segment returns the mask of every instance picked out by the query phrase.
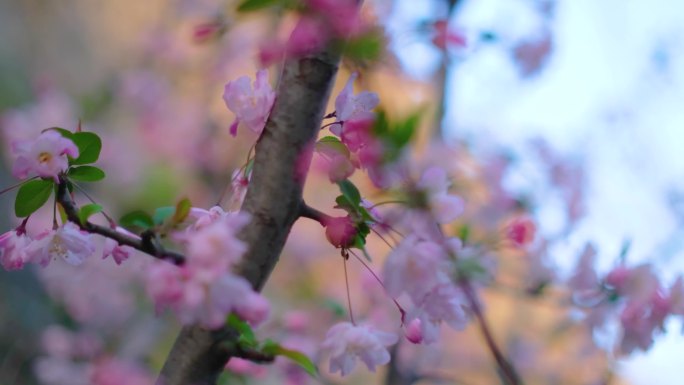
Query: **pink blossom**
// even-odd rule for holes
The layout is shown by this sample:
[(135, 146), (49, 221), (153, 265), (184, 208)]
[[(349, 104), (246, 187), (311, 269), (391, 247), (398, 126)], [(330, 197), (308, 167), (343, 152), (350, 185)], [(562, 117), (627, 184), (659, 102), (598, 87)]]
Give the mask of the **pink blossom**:
[(236, 235), (249, 219), (245, 213), (225, 213), (219, 208), (213, 208), (209, 211), (196, 210), (192, 215), (200, 218), (194, 223), (200, 227), (191, 227), (184, 237), (188, 251), (185, 265), (178, 267), (159, 261), (150, 266), (147, 277), (147, 292), (151, 296), (157, 307), (170, 307), (184, 324), (199, 323), (210, 328), (220, 327), (229, 313), (235, 312), (248, 322), (259, 324), (266, 319), (270, 306), (266, 299), (254, 291), (246, 280), (230, 273), (232, 266), (239, 261), (246, 250), (246, 246)]
[(335, 102), (336, 114), (336, 122), (340, 123), (331, 127), (330, 131), (339, 136), (342, 132), (342, 126), (348, 121), (373, 119), (373, 115), (370, 111), (379, 104), (379, 99), (377, 94), (372, 92), (364, 91), (356, 95), (353, 94), (353, 85), (354, 81), (358, 75), (354, 72), (350, 77), (346, 85), (336, 98)]
[(371, 131), (374, 120), (372, 116), (365, 119), (358, 119), (345, 122), (344, 129), (341, 133), (341, 140), (348, 148), (351, 152), (356, 152), (364, 147), (372, 145), (372, 142), (376, 139), (372, 136)]
[(232, 357), (228, 362), (224, 368), (234, 374), (258, 378), (262, 377), (266, 374), (267, 370), (265, 366), (257, 364), (251, 361), (237, 357)]
[(510, 241), (517, 247), (525, 247), (534, 240), (536, 228), (534, 221), (527, 217), (518, 217), (511, 221), (507, 226), (505, 230), (505, 238)]
[(247, 295), (251, 294), (251, 288), (246, 281), (227, 272), (220, 276), (209, 279), (184, 267), (177, 267), (160, 261), (155, 263), (150, 267), (147, 279), (147, 292), (152, 298), (157, 308), (168, 307), (172, 310), (183, 324), (191, 324), (198, 323), (213, 329), (221, 326), (230, 312), (236, 310), (237, 304)]
[(119, 245), (117, 241), (109, 238), (105, 238), (105, 244), (103, 250), (103, 259), (105, 259), (110, 255), (118, 266), (130, 257), (129, 256), (136, 250), (128, 246), (124, 245)]
[(420, 344), (423, 340), (423, 334), (421, 326), (421, 322), (419, 318), (415, 318), (409, 323), (405, 329), (405, 335), (408, 341), (415, 344)]
[(343, 376), (349, 374), (354, 368), (356, 364), (356, 359), (359, 358), (371, 371), (375, 371), (375, 366), (387, 364), (391, 358), (386, 347), (395, 344), (398, 338), (395, 334), (374, 330), (366, 326), (356, 326), (348, 322), (343, 322), (335, 325), (329, 330), (322, 345), (322, 352), (330, 357), (330, 370), (332, 373), (339, 371)]
[[(103, 254), (102, 258), (105, 259), (109, 256), (113, 256), (112, 257), (118, 266), (124, 261), (128, 259), (135, 251), (131, 246), (121, 245), (116, 241), (110, 238), (105, 238), (105, 241), (103, 249)], [(138, 236), (132, 233), (121, 227), (117, 227), (116, 230), (118, 232), (126, 235), (130, 237), (139, 238)]]
[(416, 302), (416, 308), (411, 312), (410, 317), (418, 319), (421, 331), (422, 342), (429, 344), (437, 341), (439, 334), (439, 327), (442, 322), (446, 323), (455, 330), (461, 330), (466, 326), (468, 319), (465, 311), (466, 303), (461, 292), (452, 283), (443, 283), (436, 286), (421, 299)]
[(637, 301), (630, 301), (623, 310), (620, 316), (621, 324), (623, 328), (623, 334), (621, 339), (619, 348), (622, 353), (629, 354), (636, 349), (644, 350), (648, 350), (653, 343), (653, 333), (656, 326), (649, 317), (650, 312), (648, 306)]
[(25, 263), (29, 261), (29, 258), (26, 252), (27, 247), (31, 241), (29, 237), (24, 232), (13, 230), (1, 235), (0, 236), (0, 263), (6, 271), (22, 269)]
[(367, 29), (367, 25), (362, 20), (357, 9), (356, 1), (352, 0), (308, 0), (309, 5), (322, 17), (329, 23), (338, 37), (345, 38), (357, 36)]
[(329, 179), (331, 183), (336, 183), (344, 180), (350, 177), (354, 173), (355, 169), (354, 165), (348, 157), (343, 154), (334, 154), (328, 159), (324, 159), (325, 165), (327, 169), (328, 180)]
[(70, 264), (75, 266), (81, 264), (84, 260), (95, 252), (95, 248), (88, 233), (81, 231), (74, 223), (68, 222), (55, 230), (45, 231), (37, 236), (36, 239), (27, 246), (26, 252), (32, 262), (38, 263), (42, 266), (47, 266), (51, 260), (60, 257)]
[(258, 55), (258, 60), (262, 67), (266, 67), (278, 62), (283, 59), (286, 51), (285, 43), (277, 40), (269, 40), (262, 43), (259, 48)]
[(658, 277), (654, 273), (650, 264), (645, 264), (629, 268), (620, 266), (609, 272), (604, 281), (613, 287), (618, 294), (642, 301), (649, 299), (652, 293), (658, 290), (660, 285)]
[(457, 47), (461, 48), (466, 46), (466, 39), (464, 35), (453, 31), (449, 30), (448, 21), (446, 20), (438, 20), (433, 24), (434, 32), (435, 33), (432, 39), (433, 44), (439, 48), (443, 50), (447, 49), (449, 47)]
[(102, 341), (96, 335), (85, 332), (73, 332), (61, 326), (56, 325), (52, 325), (43, 332), (41, 337), (43, 348), (48, 355), (56, 357), (69, 358), (90, 358), (101, 352), (102, 346)]
[(225, 27), (221, 21), (212, 21), (198, 24), (193, 27), (192, 39), (196, 43), (203, 43), (216, 38), (220, 36), (224, 31)]
[(104, 358), (95, 363), (90, 376), (91, 385), (119, 385), (123, 384), (130, 385), (153, 385), (154, 381), (153, 377), (139, 366), (132, 363), (127, 362), (112, 358)]
[(578, 263), (572, 276), (568, 282), (568, 286), (573, 292), (574, 299), (581, 305), (589, 305), (602, 300), (604, 295), (601, 290), (601, 284), (594, 267), (596, 255), (596, 251), (592, 244), (587, 244), (584, 249)]
[(671, 307), (671, 313), (677, 315), (684, 316), (684, 281), (680, 275), (676, 280), (671, 286), (669, 295)]
[(65, 171), (68, 167), (68, 160), (67, 155), (76, 158), (80, 155), (77, 146), (70, 140), (64, 137), (58, 132), (54, 130), (47, 130), (41, 134), (34, 140), (17, 140), (12, 143), (12, 153), (16, 158), (12, 172), (14, 176), (20, 179), (24, 179), (32, 173), (44, 178), (53, 178), (57, 183), (59, 174)]
[(246, 223), (244, 214), (236, 213), (232, 213), (229, 215), (224, 216), (209, 224), (187, 234), (187, 243), (188, 257), (187, 268), (193, 270), (196, 274), (201, 270), (203, 274), (221, 274), (226, 271), (240, 260), (246, 249), (245, 243), (237, 238), (237, 233)]
[(300, 18), (291, 34), (287, 43), (287, 52), (296, 55), (303, 55), (315, 52), (323, 48), (328, 39), (328, 33), (326, 28), (320, 21), (310, 17), (304, 16)]
[(414, 235), (408, 235), (388, 256), (384, 268), (384, 282), (389, 294), (396, 297), (405, 292), (410, 295), (414, 302), (419, 301), (438, 284), (450, 281), (447, 273), (448, 263), (444, 248), (440, 245), (434, 242), (419, 239)]
[(229, 207), (237, 209), (241, 206), (245, 198), (251, 177), (251, 171), (246, 177), (241, 170), (234, 170), (231, 181), (231, 190), (230, 203)]
[(282, 316), (284, 327), (288, 332), (297, 333), (301, 333), (306, 331), (311, 325), (311, 317), (309, 313), (302, 311), (295, 310), (293, 311), (289, 311)]
[(438, 167), (430, 167), (424, 171), (418, 184), (418, 188), (422, 189), (426, 193), (429, 207), (435, 219), (439, 223), (448, 223), (454, 220), (464, 212), (464, 204), (463, 199), (458, 196), (449, 194), (448, 189), (450, 184), (445, 169)]
[(236, 136), (238, 125), (242, 123), (256, 134), (260, 134), (264, 127), (272, 107), (275, 100), (275, 93), (269, 83), (267, 70), (259, 70), (256, 75), (256, 79), (251, 87), (250, 80), (247, 76), (243, 76), (226, 84), (223, 96), (224, 101), (226, 105), (235, 115), (235, 119), (231, 126), (230, 131), (231, 135)]
[(37, 358), (34, 368), (37, 377), (41, 384), (50, 385), (93, 385), (89, 380), (89, 376), (91, 368), (87, 363), (77, 363), (67, 358), (55, 357)]

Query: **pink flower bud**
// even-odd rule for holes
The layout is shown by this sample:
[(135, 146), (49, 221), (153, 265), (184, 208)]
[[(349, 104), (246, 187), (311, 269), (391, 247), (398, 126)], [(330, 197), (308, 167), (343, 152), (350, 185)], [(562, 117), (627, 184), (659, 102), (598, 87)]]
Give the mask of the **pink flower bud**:
[(331, 244), (338, 248), (345, 248), (353, 245), (356, 234), (356, 229), (353, 222), (349, 216), (344, 217), (332, 218), (325, 223), (326, 229), (326, 237)]
[(412, 343), (416, 344), (420, 344), (423, 340), (423, 336), (421, 327), (421, 323), (420, 319), (415, 319), (410, 322), (406, 328), (405, 333), (406, 339)]

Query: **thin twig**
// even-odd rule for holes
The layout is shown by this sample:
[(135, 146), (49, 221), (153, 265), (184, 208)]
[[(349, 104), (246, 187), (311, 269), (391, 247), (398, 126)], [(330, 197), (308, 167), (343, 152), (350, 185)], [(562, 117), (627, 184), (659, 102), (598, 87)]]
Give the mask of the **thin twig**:
[(300, 206), (299, 216), (302, 217), (314, 220), (318, 222), (323, 226), (325, 226), (334, 218), (318, 210), (307, 205), (306, 203), (302, 202)]
[(126, 245), (160, 259), (168, 261), (178, 265), (184, 264), (185, 260), (185, 256), (177, 252), (166, 250), (160, 245), (154, 242), (147, 242), (143, 239), (141, 239), (121, 233), (111, 228), (98, 225), (89, 222), (81, 223), (78, 213), (78, 208), (72, 200), (67, 188), (67, 182), (64, 180), (60, 180), (56, 199), (63, 208), (68, 220), (76, 224), (83, 230), (90, 233), (98, 234), (116, 241), (121, 245)]
[(350, 318), (352, 325), (356, 325), (353, 314), (351, 300), (349, 282), (348, 278), (347, 265), (347, 261), (348, 257), (344, 257), (343, 260), (345, 280), (347, 297)]
[(1, 195), (15, 188), (19, 187), (28, 182), (37, 178), (39, 177), (37, 176), (31, 178), (20, 182), (16, 184), (6, 188), (2, 190), (0, 190), (0, 195)]
[[(72, 185), (78, 189), (91, 203), (96, 204), (98, 203), (80, 186), (76, 183), (72, 181), (71, 180)], [(116, 226), (116, 221), (103, 210), (103, 211), (99, 212), (106, 218), (109, 223), (111, 227), (115, 228)]]

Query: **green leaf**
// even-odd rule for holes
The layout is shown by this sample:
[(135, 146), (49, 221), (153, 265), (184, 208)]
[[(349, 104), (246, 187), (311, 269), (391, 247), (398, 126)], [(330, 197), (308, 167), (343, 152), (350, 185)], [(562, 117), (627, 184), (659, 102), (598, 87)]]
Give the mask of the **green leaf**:
[(461, 240), (464, 245), (469, 241), (471, 230), (470, 226), (467, 224), (463, 224), (458, 231), (458, 236)]
[(184, 198), (178, 202), (175, 208), (172, 221), (177, 224), (182, 222), (186, 219), (190, 212), (192, 206), (191, 202), (188, 198)]
[(333, 136), (327, 136), (322, 138), (316, 143), (315, 148), (316, 151), (326, 154), (333, 153), (338, 153), (348, 157), (350, 156), (350, 152), (346, 145), (342, 143), (339, 139)]
[(20, 218), (29, 216), (45, 204), (53, 192), (54, 180), (45, 180), (41, 179), (29, 181), (21, 186), (18, 191), (15, 202), (15, 215)]
[(354, 204), (354, 207), (358, 206), (361, 202), (361, 196), (359, 191), (353, 183), (348, 180), (344, 180), (337, 183), (343, 196), (348, 199), (350, 203)]
[(283, 2), (280, 0), (245, 0), (240, 3), (237, 9), (238, 12), (248, 12), (257, 11), (277, 4)]
[(176, 210), (174, 206), (163, 206), (165, 207), (160, 207), (156, 209), (153, 215), (153, 221), (155, 225), (161, 225), (169, 218), (173, 216)]
[(78, 216), (81, 223), (81, 224), (85, 224), (89, 218), (91, 216), (95, 214), (103, 211), (103, 207), (101, 205), (97, 204), (87, 204), (82, 207), (79, 211)]
[(295, 350), (291, 350), (283, 347), (277, 343), (269, 340), (266, 340), (261, 350), (265, 354), (286, 357), (297, 364), (307, 372), (311, 377), (316, 377), (318, 373), (317, 368), (310, 358), (303, 353)]
[(323, 303), (323, 306), (329, 309), (335, 316), (340, 317), (344, 317), (346, 314), (346, 310), (344, 306), (335, 300), (331, 298), (326, 298)]
[(101, 87), (94, 92), (84, 95), (80, 100), (82, 114), (80, 117), (86, 121), (89, 121), (97, 117), (106, 111), (112, 104), (114, 100), (114, 93), (111, 87)]
[(79, 166), (70, 168), (68, 174), (69, 178), (79, 181), (91, 182), (95, 182), (104, 179), (106, 175), (103, 170), (97, 167), (93, 166)]
[(148, 229), (154, 227), (154, 222), (151, 216), (145, 212), (140, 210), (136, 210), (127, 214), (120, 218), (119, 222), (122, 226), (131, 228), (132, 227), (136, 227), (144, 229)]
[(420, 121), (420, 113), (414, 113), (407, 118), (395, 124), (392, 130), (391, 135), (393, 141), (396, 146), (400, 148), (405, 146), (411, 139), (417, 128)]
[(344, 55), (349, 58), (355, 61), (374, 61), (380, 58), (381, 54), (382, 54), (385, 43), (383, 36), (379, 31), (372, 31), (361, 36), (348, 40), (344, 46)]
[(102, 146), (101, 140), (97, 134), (90, 132), (75, 132), (77, 133), (72, 133), (70, 139), (75, 143), (79, 150), (79, 157), (75, 159), (70, 159), (70, 165), (78, 165), (94, 163), (98, 160)]
[(238, 340), (238, 344), (245, 347), (254, 348), (258, 346), (258, 342), (254, 333), (250, 325), (246, 322), (242, 320), (235, 314), (231, 314), (227, 317), (226, 324), (236, 330), (240, 333)]
[(456, 270), (459, 278), (471, 279), (484, 276), (487, 274), (487, 270), (479, 261), (474, 258), (469, 258), (465, 259), (461, 259), (457, 260), (456, 265)]

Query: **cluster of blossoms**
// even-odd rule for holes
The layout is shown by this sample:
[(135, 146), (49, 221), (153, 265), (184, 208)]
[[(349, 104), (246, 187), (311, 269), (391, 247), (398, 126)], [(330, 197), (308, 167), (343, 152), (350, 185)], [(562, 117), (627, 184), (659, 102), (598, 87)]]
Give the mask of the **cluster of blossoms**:
[[(15, 270), (23, 268), (26, 263), (35, 263), (44, 267), (56, 259), (61, 259), (74, 266), (79, 265), (96, 251), (93, 235), (83, 231), (75, 223), (67, 222), (50, 230), (44, 230), (32, 238), (28, 236), (26, 229), (27, 218), (19, 227), (0, 236), (0, 264), (7, 270)], [(16, 178), (24, 179), (30, 176), (53, 180), (58, 184), (69, 166), (68, 157), (78, 158), (80, 152), (73, 141), (55, 130), (46, 130), (33, 140), (17, 140), (12, 143), (13, 154), (15, 158), (13, 173)], [(115, 241), (107, 238), (102, 256), (104, 258), (111, 256), (119, 264), (128, 258), (132, 251), (130, 247), (120, 245)], [(120, 227), (117, 231), (133, 236)]]
[(670, 315), (684, 316), (684, 286), (681, 275), (669, 288), (664, 288), (650, 264), (645, 264), (629, 267), (622, 264), (614, 268), (601, 278), (595, 269), (596, 252), (591, 245), (587, 245), (581, 257), (575, 272), (569, 282), (575, 304), (586, 312), (585, 320), (593, 331), (605, 327), (611, 315), (618, 311), (622, 333), (616, 348), (621, 354), (629, 354), (637, 349), (646, 351), (652, 346), (656, 332), (665, 331), (665, 320)]
[(103, 342), (95, 335), (85, 332), (73, 332), (57, 326), (52, 326), (43, 332), (42, 344), (46, 355), (38, 359), (35, 365), (37, 377), (44, 385), (112, 385), (119, 384), (142, 385), (152, 385), (154, 381), (153, 377), (142, 368), (130, 362), (106, 355), (103, 351)]
[(296, 24), (286, 42), (276, 39), (263, 42), (259, 55), (259, 59), (264, 66), (278, 61), (285, 56), (301, 56), (319, 51), (331, 42), (352, 38), (360, 37), (371, 30), (370, 26), (357, 11), (357, 5), (355, 0), (307, 0), (302, 3), (304, 10), (299, 17)]
[(170, 307), (182, 322), (187, 324), (198, 323), (213, 328), (223, 325), (229, 313), (234, 312), (247, 321), (255, 325), (259, 324), (266, 319), (269, 311), (269, 304), (266, 299), (252, 289), (248, 281), (232, 273), (233, 266), (239, 262), (246, 250), (246, 245), (237, 238), (237, 233), (250, 219), (245, 213), (224, 212), (220, 207), (215, 207), (208, 211), (199, 209), (192, 210), (191, 215), (196, 221), (184, 231), (175, 235), (178, 240), (185, 244), (187, 251), (187, 260), (183, 266), (177, 267), (163, 261), (156, 261), (150, 266), (147, 277), (147, 292), (158, 307)]

